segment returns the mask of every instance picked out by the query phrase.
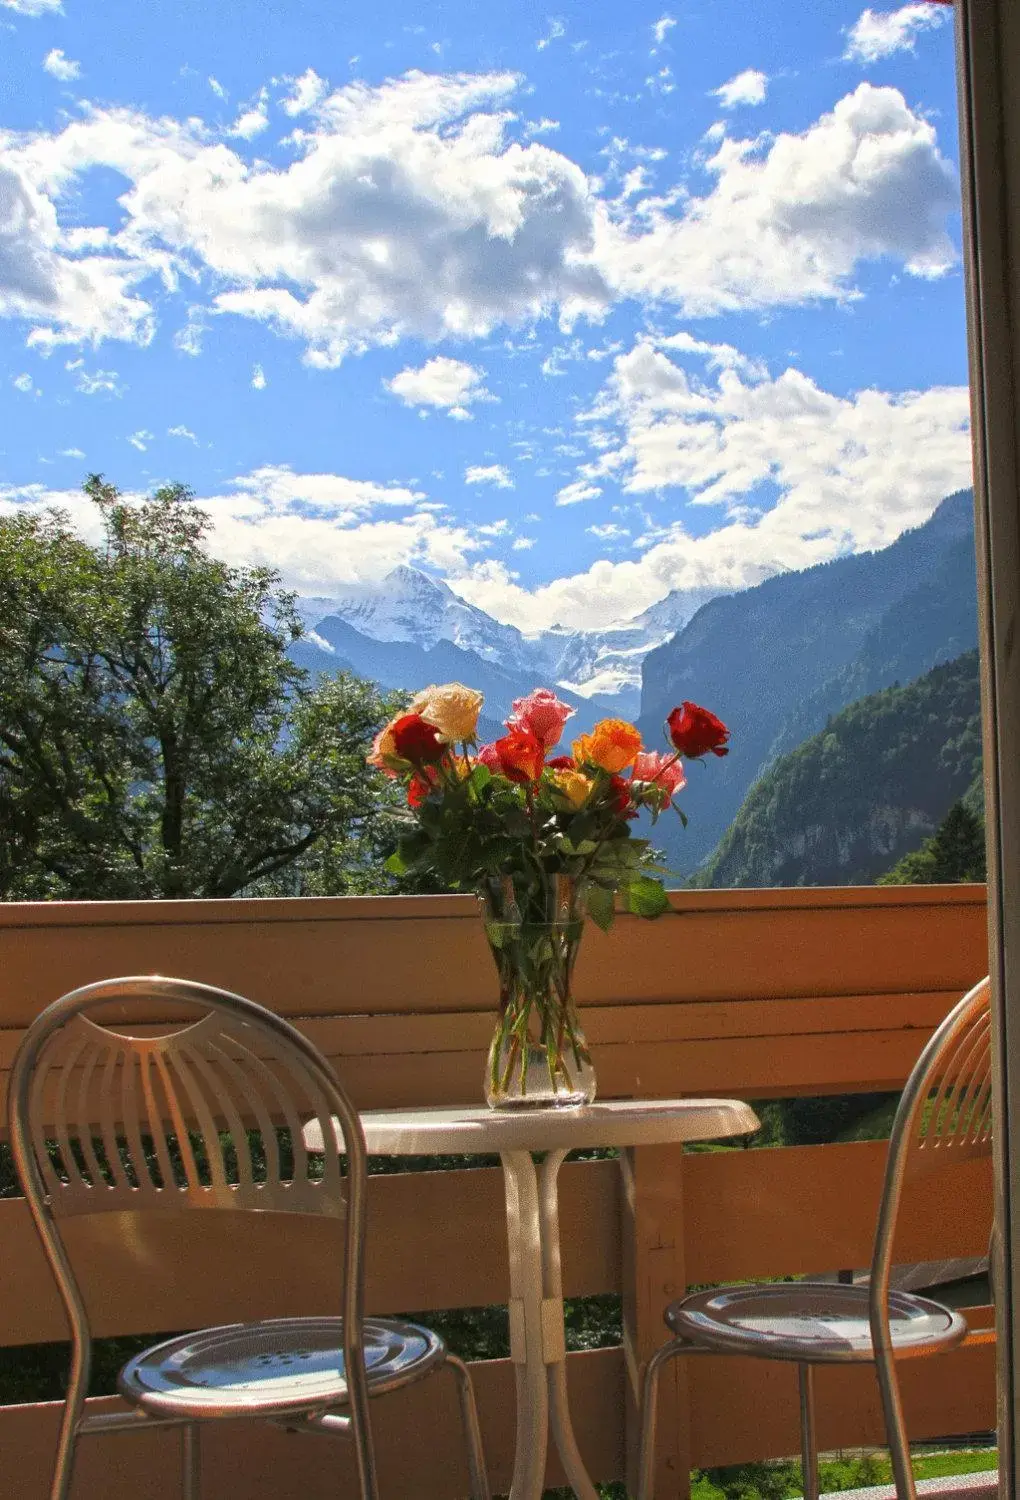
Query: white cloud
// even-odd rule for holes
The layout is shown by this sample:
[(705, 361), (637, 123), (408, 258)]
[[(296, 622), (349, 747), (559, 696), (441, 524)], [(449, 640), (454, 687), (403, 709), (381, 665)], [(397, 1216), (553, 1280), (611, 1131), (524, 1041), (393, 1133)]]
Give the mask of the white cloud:
[(244, 140), (252, 140), (269, 126), (268, 107), (268, 91), (263, 89), (255, 103), (242, 111), (227, 133), (230, 136)]
[(959, 202), (953, 166), (939, 153), (933, 124), (909, 108), (899, 90), (863, 83), (805, 131), (756, 141), (724, 139), (707, 165), (717, 181), (707, 197), (682, 199), (677, 211), (674, 196), (639, 201), (624, 223), (607, 225), (600, 236), (599, 262), (623, 291), (677, 303), (688, 317), (855, 296), (851, 276), (859, 262), (888, 257), (916, 276), (937, 277), (953, 266), (957, 256), (945, 226)]
[(517, 551), (522, 551), (531, 550), (536, 544), (536, 538), (527, 536), (519, 536), (512, 542), (512, 550)]
[(209, 75), (207, 81), (214, 94), (222, 100), (228, 99), (228, 92), (222, 84), (213, 76)]
[(514, 481), (507, 467), (498, 463), (486, 466), (478, 465), (469, 466), (465, 471), (464, 478), (465, 483), (469, 485), (492, 485), (501, 489), (514, 489)]
[(849, 31), (844, 59), (870, 64), (903, 50), (914, 51), (917, 36), (926, 31), (934, 30), (951, 19), (951, 7), (928, 0), (920, 0), (920, 3), (911, 3), (891, 12), (881, 12), (865, 9)]
[(669, 31), (677, 24), (675, 18), (665, 13), (661, 18), (653, 24), (652, 29), (654, 47), (657, 48), (663, 44)]
[(468, 409), (475, 402), (496, 400), (484, 386), (484, 372), (468, 363), (437, 355), (419, 368), (406, 367), (383, 385), (410, 407), (446, 410), (449, 416), (461, 420), (469, 419), (471, 415)]
[(537, 50), (541, 51), (546, 49), (552, 42), (563, 38), (566, 32), (566, 25), (561, 19), (549, 18), (549, 30), (545, 37), (539, 40), (536, 44)]
[[(294, 134), (291, 144), (299, 156), (284, 166), (249, 165), (237, 148), (215, 138), (199, 121), (154, 120), (135, 111), (96, 108), (55, 135), (39, 134), (20, 143), (15, 158), (29, 180), (55, 197), (93, 167), (109, 167), (127, 179), (124, 226), (105, 235), (106, 255), (74, 261), (77, 276), (92, 268), (120, 284), (143, 275), (205, 277), (215, 311), (256, 319), (305, 342), (310, 363), (331, 368), (349, 354), (402, 338), (481, 337), (500, 324), (520, 325), (552, 313), (565, 325), (582, 315), (602, 316), (612, 297), (603, 276), (591, 262), (597, 205), (581, 167), (543, 144), (508, 142), (507, 98), (520, 84), (515, 74), (409, 75), (376, 88), (352, 82), (314, 106), (315, 129)], [(141, 303), (119, 316), (91, 314), (97, 335), (123, 337), (152, 310)], [(59, 237), (54, 202), (42, 197), (32, 210), (54, 243)], [(61, 319), (50, 275), (33, 300)]]
[(148, 444), (153, 440), (154, 434), (145, 429), (140, 429), (128, 437), (127, 441), (140, 452), (147, 452)]
[(198, 440), (194, 432), (183, 425), (177, 425), (167, 429), (167, 435), (169, 436), (187, 440), (197, 445)]
[(58, 342), (93, 342), (109, 337), (145, 344), (152, 336), (151, 310), (145, 302), (131, 294), (132, 284), (146, 274), (146, 267), (135, 258), (110, 254), (105, 230), (93, 235), (94, 245), (89, 247), (89, 231), (61, 230), (53, 202), (33, 183), (34, 172), (0, 133), (0, 317), (14, 317), (34, 323), (27, 343), (46, 349)]
[[(852, 297), (855, 266), (886, 256), (915, 275), (941, 275), (955, 260), (944, 222), (959, 200), (952, 168), (939, 152), (933, 124), (909, 108), (898, 90), (863, 84), (803, 133), (722, 142), (707, 164), (715, 185), (700, 199), (678, 187), (650, 196), (647, 177), (630, 177), (624, 199), (606, 200), (577, 164), (543, 143), (511, 140), (508, 101), (522, 82), (515, 74), (409, 74), (375, 88), (355, 82), (308, 103), (313, 128), (294, 130), (284, 166), (251, 159), (244, 142), (193, 120), (153, 119), (136, 111), (95, 107), (57, 132), (0, 137), (0, 315), (28, 320), (32, 345), (117, 339), (145, 344), (155, 331), (154, 308), (136, 289), (142, 281), (198, 288), (176, 347), (197, 354), (205, 319), (217, 313), (254, 319), (304, 344), (307, 362), (331, 369), (348, 356), (409, 339), (484, 338), (499, 326), (526, 327), (549, 315), (567, 332), (580, 318), (601, 319), (618, 296), (668, 301), (690, 316)], [(110, 228), (60, 221), (91, 169), (108, 169), (123, 178), (122, 221)], [(303, 74), (291, 99), (304, 89), (309, 101), (319, 88)], [(662, 148), (627, 148), (632, 155), (662, 160)], [(265, 90), (252, 114), (268, 119)]]
[(81, 393), (87, 396), (103, 395), (122, 396), (124, 389), (117, 371), (97, 369), (91, 373), (82, 367), (82, 360), (67, 363), (68, 370), (78, 370), (74, 387)]
[(12, 378), (12, 383), (17, 390), (26, 394), (31, 393), (34, 389), (34, 384), (32, 376), (26, 372), (18, 375)]
[(529, 591), (497, 561), (478, 564), (450, 582), (463, 597), (528, 632), (561, 623), (593, 629), (632, 617), (674, 588), (747, 588), (782, 570), (805, 568), (843, 554), (887, 546), (906, 529), (922, 523), (945, 495), (971, 483), (967, 388), (945, 387), (895, 393), (869, 389), (837, 397), (794, 368), (773, 376), (729, 347), (645, 339), (618, 360), (591, 418), (616, 425), (617, 441), (580, 470), (585, 482), (609, 477), (637, 499), (663, 491), (720, 513), (706, 531), (704, 512), (693, 534), (671, 506), (670, 519), (636, 540), (639, 555), (616, 563), (602, 558), (585, 572), (558, 578)]
[(760, 105), (765, 101), (769, 79), (765, 73), (754, 69), (747, 69), (729, 80), (718, 88), (709, 92), (719, 99), (722, 108), (729, 110), (741, 105), (752, 106)]
[(37, 17), (50, 13), (62, 13), (62, 0), (0, 0), (0, 5), (18, 14), (30, 17)]
[(568, 506), (599, 497), (602, 493), (601, 487), (581, 480), (569, 484), (561, 488), (557, 493), (555, 502), (557, 506)]
[(81, 73), (81, 64), (67, 57), (61, 49), (55, 48), (47, 53), (43, 60), (42, 66), (49, 74), (60, 81), (69, 82), (79, 78)]
[[(210, 550), (231, 564), (264, 565), (279, 568), (285, 586), (307, 595), (329, 597), (338, 585), (382, 579), (394, 566), (404, 563), (426, 567), (442, 574), (460, 575), (490, 543), (467, 527), (451, 523), (443, 514), (422, 508), (425, 498), (419, 491), (331, 474), (300, 474), (284, 466), (266, 466), (228, 482), (221, 493), (199, 496), (199, 503), (211, 518)], [(98, 541), (95, 507), (77, 490), (50, 491), (39, 485), (19, 487), (0, 485), (0, 511), (61, 505), (81, 532)]]
[(60, 450), (59, 456), (65, 458), (78, 459), (82, 459), (86, 456), (84, 451), (76, 447), (63, 450)]
[(201, 354), (203, 340), (206, 329), (204, 310), (199, 305), (188, 308), (187, 323), (174, 334), (173, 341), (174, 347), (180, 352), (192, 357), (196, 357)]
[(260, 391), (266, 388), (268, 382), (262, 365), (258, 363), (254, 365), (250, 383), (253, 389)]
[(309, 112), (319, 104), (328, 91), (328, 84), (310, 66), (301, 76), (291, 80), (293, 87), (292, 93), (281, 101), (283, 110), (292, 117)]
[(525, 126), (525, 134), (530, 137), (557, 131), (561, 128), (560, 121), (544, 116), (539, 121), (528, 121)]

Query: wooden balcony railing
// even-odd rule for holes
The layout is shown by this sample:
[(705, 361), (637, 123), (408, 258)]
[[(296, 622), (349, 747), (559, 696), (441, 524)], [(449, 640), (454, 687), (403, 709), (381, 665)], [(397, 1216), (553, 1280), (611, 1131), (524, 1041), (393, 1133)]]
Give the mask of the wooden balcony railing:
[[(608, 938), (594, 930), (586, 937), (577, 980), (603, 1096), (699, 1094), (761, 1098), (899, 1088), (938, 1018), (987, 968), (983, 887), (681, 893), (673, 897), (673, 914), (652, 925), (623, 918)], [(164, 972), (235, 988), (293, 1018), (334, 1061), (360, 1108), (476, 1100), (492, 1021), (490, 964), (470, 899), (424, 898), (0, 906), (0, 1080), (3, 1086), (23, 1028), (45, 1003), (75, 985), (116, 974)], [(695, 1154), (643, 1147), (616, 1161), (575, 1162), (563, 1169), (561, 1211), (566, 1295), (623, 1293), (624, 1347), (572, 1354), (569, 1377), (575, 1428), (590, 1471), (604, 1481), (624, 1477), (633, 1455), (635, 1371), (662, 1337), (661, 1307), (688, 1285), (867, 1265), (885, 1149), (880, 1142)], [(231, 1319), (319, 1311), (335, 1306), (337, 1245), (325, 1223), (245, 1219), (206, 1213), (127, 1227), (112, 1215), (74, 1222), (79, 1253), (90, 1261), (90, 1302), (98, 1335), (168, 1332)], [(370, 1181), (369, 1309), (393, 1312), (480, 1306), (505, 1300), (507, 1271), (500, 1173), (480, 1169), (377, 1176)], [(659, 1496), (683, 1496), (689, 1468), (785, 1455), (797, 1451), (795, 1370), (748, 1361), (702, 1358), (674, 1366), (663, 1407)], [(321, 1500), (355, 1490), (344, 1444), (228, 1424), (205, 1443), (209, 1495)], [(373, 1408), (386, 1495), (428, 1500), (466, 1492), (452, 1391), (430, 1382)], [(909, 1362), (903, 1376), (911, 1431), (917, 1437), (990, 1429), (994, 1422), (994, 1361), (986, 1339), (941, 1359)], [(0, 1200), (0, 1346), (64, 1338), (61, 1309), (21, 1201)], [(178, 1493), (174, 1434), (84, 1440), (77, 1498), (169, 1500)], [(979, 1253), (988, 1240), (989, 1196), (978, 1172), (955, 1179), (951, 1203), (936, 1194), (910, 1203), (898, 1258), (913, 1262)], [(55, 1431), (55, 1406), (0, 1408), (1, 1496), (43, 1500)], [(819, 1427), (823, 1448), (882, 1441), (879, 1408), (870, 1370), (821, 1372)], [(474, 1366), (494, 1487), (508, 1487), (513, 1435), (513, 1378), (508, 1360)]]

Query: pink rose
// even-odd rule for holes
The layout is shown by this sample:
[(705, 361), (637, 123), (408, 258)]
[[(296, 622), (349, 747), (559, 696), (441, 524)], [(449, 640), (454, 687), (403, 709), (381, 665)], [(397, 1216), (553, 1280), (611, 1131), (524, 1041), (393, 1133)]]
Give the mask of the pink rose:
[(637, 782), (653, 783), (664, 790), (670, 798), (686, 785), (686, 777), (682, 764), (678, 757), (655, 752), (640, 752), (635, 760), (632, 772), (632, 781)]
[(532, 735), (548, 750), (557, 744), (561, 737), (566, 720), (574, 714), (575, 710), (558, 699), (550, 690), (542, 688), (535, 690), (526, 697), (514, 701), (512, 705), (512, 716), (506, 721), (508, 729)]
[(489, 771), (495, 773), (500, 772), (502, 768), (499, 751), (493, 742), (482, 746), (476, 751), (476, 758), (477, 762), (487, 767)]

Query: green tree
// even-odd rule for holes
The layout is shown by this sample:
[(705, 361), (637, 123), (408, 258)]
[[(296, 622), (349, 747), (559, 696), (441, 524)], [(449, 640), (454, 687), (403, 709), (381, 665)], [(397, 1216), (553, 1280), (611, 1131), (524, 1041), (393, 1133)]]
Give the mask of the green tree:
[(332, 889), (360, 888), (378, 845), (389, 845), (393, 798), (386, 781), (365, 765), (366, 746), (397, 705), (372, 685), (343, 672), (314, 686), (286, 652), (303, 631), (294, 603), (270, 568), (232, 568), (206, 551), (209, 520), (183, 485), (164, 487), (143, 503), (128, 503), (97, 474), (83, 486), (96, 508), (102, 539), (94, 546), (74, 532), (61, 512), (0, 518), (0, 895), (3, 899), (205, 897), (267, 893), (319, 850), (329, 848)]
[(986, 871), (985, 838), (983, 822), (960, 801), (951, 807), (934, 834), (923, 843), (919, 849), (907, 854), (888, 872), (875, 882), (881, 885), (926, 884), (984, 881)]

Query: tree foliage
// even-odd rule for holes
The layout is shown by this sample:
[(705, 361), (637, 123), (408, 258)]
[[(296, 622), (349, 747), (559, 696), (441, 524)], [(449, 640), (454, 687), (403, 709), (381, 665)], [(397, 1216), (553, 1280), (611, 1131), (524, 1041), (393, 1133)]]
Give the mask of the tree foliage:
[(920, 848), (904, 856), (891, 870), (875, 882), (880, 885), (932, 884), (985, 881), (986, 868), (985, 833), (981, 819), (962, 802), (957, 802), (951, 808), (934, 834), (923, 842)]
[(4, 899), (221, 897), (276, 889), (288, 877), (299, 885), (298, 866), (328, 848), (333, 888), (344, 889), (364, 861), (366, 845), (386, 840), (387, 786), (365, 763), (366, 746), (396, 705), (371, 685), (343, 672), (314, 686), (286, 654), (304, 627), (272, 568), (232, 568), (206, 551), (209, 520), (182, 485), (163, 487), (144, 503), (128, 503), (97, 474), (84, 485), (96, 509), (101, 539), (93, 545), (74, 531), (61, 511), (0, 517), (0, 894)]

